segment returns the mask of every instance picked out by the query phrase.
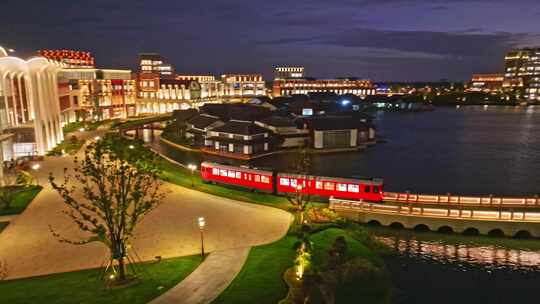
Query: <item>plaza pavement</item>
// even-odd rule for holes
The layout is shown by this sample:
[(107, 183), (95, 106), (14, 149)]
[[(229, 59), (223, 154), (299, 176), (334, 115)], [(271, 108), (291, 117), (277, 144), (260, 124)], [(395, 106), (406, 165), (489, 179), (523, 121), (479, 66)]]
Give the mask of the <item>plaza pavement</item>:
[[(200, 253), (200, 234), (197, 224), (197, 218), (202, 215), (207, 219), (204, 233), (205, 248), (207, 252), (265, 244), (278, 240), (287, 232), (292, 216), (288, 213), (279, 209), (246, 203), (207, 194), (168, 183), (163, 188), (168, 193), (162, 205), (150, 213), (137, 228), (133, 245), (132, 256), (136, 254), (142, 260), (153, 260), (157, 255), (163, 258), (196, 254)], [(72, 166), (73, 157), (49, 157), (41, 163), (41, 168), (35, 175), (44, 188), (22, 214), (14, 218), (0, 236), (0, 260), (7, 263), (8, 279), (28, 277), (98, 267), (108, 263), (108, 252), (103, 244), (93, 243), (80, 246), (62, 243), (53, 237), (49, 227), (64, 237), (70, 239), (76, 239), (84, 235), (62, 211), (66, 209), (60, 197), (46, 182), (49, 171), (59, 178), (63, 177), (63, 168)], [(86, 137), (91, 138), (100, 132), (86, 132)]]

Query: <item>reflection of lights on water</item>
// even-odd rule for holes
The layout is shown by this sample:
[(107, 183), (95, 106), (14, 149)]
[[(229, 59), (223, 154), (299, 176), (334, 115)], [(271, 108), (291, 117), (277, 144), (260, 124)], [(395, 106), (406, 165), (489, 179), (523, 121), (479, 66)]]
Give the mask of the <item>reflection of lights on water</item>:
[(413, 239), (406, 240), (380, 236), (376, 236), (377, 240), (389, 247), (395, 249), (401, 254), (420, 258), (433, 260), (439, 262), (460, 262), (494, 267), (529, 268), (533, 267), (537, 270), (540, 270), (540, 251), (509, 249), (496, 246), (484, 246), (446, 244), (439, 241), (421, 241)]

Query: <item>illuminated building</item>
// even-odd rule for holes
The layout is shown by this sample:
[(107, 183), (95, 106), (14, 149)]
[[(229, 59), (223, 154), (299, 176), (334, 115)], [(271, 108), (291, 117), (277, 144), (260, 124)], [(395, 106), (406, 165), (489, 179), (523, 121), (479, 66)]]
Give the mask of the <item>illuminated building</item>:
[(272, 94), (274, 97), (298, 94), (305, 94), (317, 92), (332, 92), (336, 94), (352, 94), (360, 96), (375, 95), (376, 93), (376, 87), (368, 80), (342, 79), (285, 79), (283, 80), (274, 80), (272, 88)]
[(516, 97), (525, 99), (529, 101), (540, 101), (540, 48), (525, 48), (507, 53), (505, 57), (505, 71), (504, 76), (503, 89), (508, 92), (512, 92)]
[(48, 59), (63, 63), (66, 67), (81, 68), (95, 68), (95, 63), (94, 58), (92, 57), (90, 52), (83, 51), (67, 50), (39, 50), (38, 53), (39, 55)]
[(4, 49), (0, 47), (0, 122), (2, 147), (1, 160), (6, 160), (21, 156), (38, 155), (43, 155), (63, 140), (60, 112), (57, 73), (63, 64), (51, 61), (43, 57), (36, 57), (26, 60), (8, 55)]
[(165, 113), (172, 112), (173, 110), (193, 108), (201, 105), (205, 102), (201, 98), (201, 85), (197, 80), (187, 78), (183, 79), (163, 78), (158, 74), (142, 73), (138, 75), (137, 84), (137, 92), (138, 90), (137, 103), (138, 113)]
[(160, 54), (156, 53), (143, 53), (139, 55), (140, 73), (156, 73), (162, 76), (167, 77), (172, 77), (174, 73), (174, 70), (171, 64), (166, 63), (164, 59)]
[(230, 98), (239, 98), (239, 99), (263, 95), (266, 95), (265, 83), (261, 74), (225, 74), (220, 77), (224, 86), (223, 91), (223, 96)]
[(501, 91), (504, 79), (504, 74), (473, 74), (471, 81), (471, 86), (469, 90), (470, 91), (493, 92), (497, 92)]
[(199, 82), (201, 89), (201, 98), (204, 100), (214, 100), (223, 97), (224, 92), (223, 87), (224, 87), (222, 81), (216, 80), (215, 76), (211, 75), (175, 75), (175, 79), (180, 80), (193, 80)]
[[(64, 68), (59, 71), (58, 75), (60, 92), (60, 105), (64, 122), (71, 122), (76, 120), (88, 118), (101, 119), (123, 118), (136, 115), (136, 108), (135, 101), (136, 95), (135, 80), (132, 79), (132, 74), (130, 70), (103, 69), (93, 69), (86, 68), (82, 69)], [(67, 90), (69, 94), (64, 93)]]
[(304, 67), (276, 67), (274, 70), (274, 80), (280, 80), (294, 78), (304, 78)]

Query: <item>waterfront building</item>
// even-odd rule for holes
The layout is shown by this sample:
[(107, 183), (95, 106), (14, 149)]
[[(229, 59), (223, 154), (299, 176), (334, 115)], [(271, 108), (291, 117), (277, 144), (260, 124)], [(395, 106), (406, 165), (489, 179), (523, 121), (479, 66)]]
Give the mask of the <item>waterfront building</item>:
[(202, 151), (213, 153), (214, 152), (223, 155), (252, 156), (270, 151), (271, 145), (275, 138), (270, 131), (255, 124), (251, 121), (229, 120), (222, 125), (207, 131), (205, 142), (205, 146)]
[(504, 79), (504, 74), (473, 74), (471, 80), (469, 91), (486, 92), (486, 93), (497, 92), (501, 92), (502, 90)]
[(274, 80), (295, 79), (300, 79), (305, 77), (304, 67), (275, 67), (274, 70)]
[(0, 47), (0, 128), (2, 132), (0, 139), (2, 150), (0, 154), (0, 160), (8, 160), (22, 156), (43, 155), (63, 140), (63, 135), (61, 123), (57, 72), (65, 65), (42, 57), (34, 57), (26, 60), (8, 55), (4, 49)]
[(139, 73), (156, 73), (163, 77), (172, 77), (174, 74), (174, 69), (172, 65), (165, 62), (165, 60), (160, 54), (156, 53), (140, 53), (139, 56), (139, 64), (140, 68)]
[(332, 92), (336, 94), (353, 94), (359, 96), (376, 95), (376, 87), (368, 80), (361, 80), (344, 78), (344, 79), (307, 79), (292, 79), (274, 80), (272, 87), (272, 94), (274, 97), (281, 96), (288, 96), (298, 94), (306, 94), (316, 92)]
[(63, 63), (65, 67), (74, 68), (95, 68), (95, 62), (94, 58), (89, 51), (69, 50), (40, 50), (37, 52), (39, 56), (47, 58), (47, 59)]
[(505, 57), (505, 68), (503, 88), (506, 92), (511, 92), (519, 99), (521, 98), (532, 102), (536, 101), (540, 101), (540, 48), (524, 48), (507, 53)]
[(225, 74), (220, 77), (224, 86), (223, 91), (223, 96), (229, 98), (235, 98), (240, 99), (258, 96), (261, 95), (266, 95), (266, 90), (265, 83), (261, 74)]
[(124, 118), (137, 115), (135, 101), (136, 93), (135, 80), (133, 79), (131, 70), (107, 69), (85, 68), (62, 68), (58, 74), (60, 97), (59, 101), (62, 113), (63, 121), (67, 123), (86, 118), (101, 119)]

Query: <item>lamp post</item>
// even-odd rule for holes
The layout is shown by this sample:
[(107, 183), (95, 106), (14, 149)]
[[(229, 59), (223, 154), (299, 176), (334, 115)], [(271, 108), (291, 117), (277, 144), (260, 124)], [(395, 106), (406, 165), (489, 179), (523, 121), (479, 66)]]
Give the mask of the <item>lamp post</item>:
[(194, 186), (194, 172), (197, 168), (197, 166), (193, 164), (189, 164), (188, 167), (188, 168), (191, 172), (191, 185), (193, 189)]
[(32, 168), (32, 170), (36, 172), (36, 182), (39, 186), (39, 179), (37, 175), (37, 173), (40, 168), (40, 164), (36, 164), (38, 163), (34, 164), (33, 164), (31, 168)]
[(203, 234), (205, 225), (205, 218), (203, 217), (199, 217), (198, 219), (198, 223), (200, 231), (201, 245), (201, 255), (203, 258), (205, 253), (204, 250), (204, 238)]

